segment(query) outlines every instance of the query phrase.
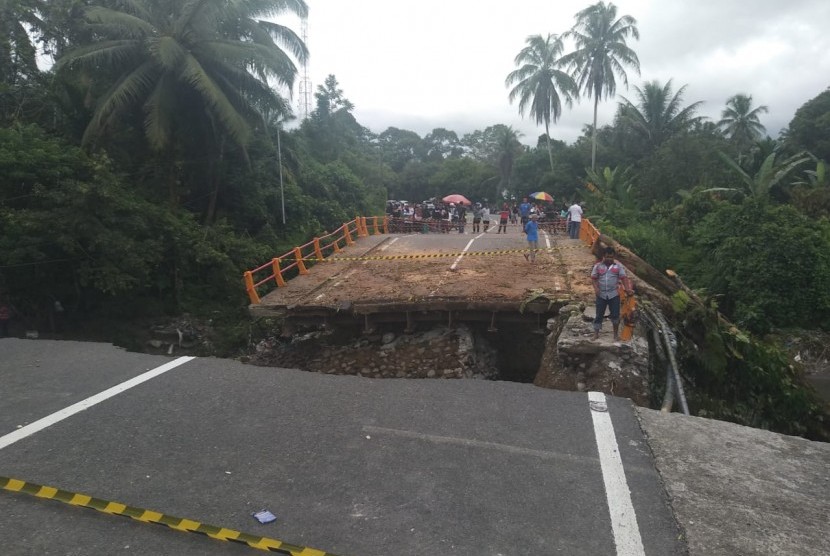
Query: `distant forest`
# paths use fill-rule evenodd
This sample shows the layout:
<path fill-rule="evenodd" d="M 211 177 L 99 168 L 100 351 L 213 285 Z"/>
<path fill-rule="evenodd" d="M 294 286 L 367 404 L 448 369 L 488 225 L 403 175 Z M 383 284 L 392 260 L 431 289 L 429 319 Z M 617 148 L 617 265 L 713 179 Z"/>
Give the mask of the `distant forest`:
<path fill-rule="evenodd" d="M 422 200 L 455 192 L 491 204 L 544 190 L 559 200 L 582 200 L 593 223 L 659 269 L 673 268 L 694 291 L 743 330 L 758 338 L 777 329 L 826 327 L 830 304 L 830 189 L 830 90 L 820 91 L 799 109 L 781 137 L 767 137 L 761 120 L 767 109 L 741 90 L 725 102 L 719 122 L 696 116 L 698 102 L 684 100 L 685 84 L 644 82 L 614 101 L 619 71 L 639 69 L 630 39 L 638 35 L 636 20 L 601 2 L 584 9 L 566 34 L 529 37 L 506 81 L 505 100 L 544 127 L 534 147 L 524 146 L 512 126 L 496 123 L 460 137 L 453 130 L 438 128 L 424 136 L 393 126 L 376 135 L 354 119 L 354 107 L 332 74 L 316 89 L 314 112 L 298 123 L 282 90 L 290 90 L 309 51 L 293 30 L 270 21 L 284 12 L 307 16 L 303 0 L 247 2 L 167 0 L 17 0 L 0 6 L 0 291 L 22 318 L 43 323 L 59 301 L 68 317 L 129 319 L 186 313 L 217 319 L 244 319 L 243 271 L 360 215 L 382 215 L 386 199 Z M 592 122 L 572 145 L 556 140 L 555 123 L 569 104 L 581 95 L 597 102 L 618 102 L 613 122 Z M 38 67 L 39 51 L 55 61 L 47 71 Z M 572 37 L 576 51 L 563 52 L 562 37 Z"/>

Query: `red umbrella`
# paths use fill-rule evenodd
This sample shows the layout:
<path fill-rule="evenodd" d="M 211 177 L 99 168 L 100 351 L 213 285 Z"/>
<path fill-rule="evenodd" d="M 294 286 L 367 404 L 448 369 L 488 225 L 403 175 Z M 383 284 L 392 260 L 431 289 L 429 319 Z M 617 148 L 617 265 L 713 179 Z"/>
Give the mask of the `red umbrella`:
<path fill-rule="evenodd" d="M 446 203 L 453 203 L 467 205 L 473 204 L 465 196 L 458 194 L 452 194 L 443 198 L 442 201 Z"/>

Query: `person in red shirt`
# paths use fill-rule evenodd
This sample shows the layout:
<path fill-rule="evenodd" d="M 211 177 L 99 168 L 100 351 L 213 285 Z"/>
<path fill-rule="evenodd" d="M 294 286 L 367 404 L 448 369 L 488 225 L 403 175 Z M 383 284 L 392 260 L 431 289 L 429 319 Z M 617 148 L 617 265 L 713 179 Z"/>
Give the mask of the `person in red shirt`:
<path fill-rule="evenodd" d="M 9 336 L 9 324 L 11 317 L 11 307 L 4 299 L 0 299 L 0 337 L 5 337 Z"/>
<path fill-rule="evenodd" d="M 499 225 L 497 233 L 501 233 L 502 229 L 506 235 L 507 229 L 507 225 L 510 214 L 510 211 L 507 203 L 504 203 L 501 211 L 500 212 L 500 218 Z"/>

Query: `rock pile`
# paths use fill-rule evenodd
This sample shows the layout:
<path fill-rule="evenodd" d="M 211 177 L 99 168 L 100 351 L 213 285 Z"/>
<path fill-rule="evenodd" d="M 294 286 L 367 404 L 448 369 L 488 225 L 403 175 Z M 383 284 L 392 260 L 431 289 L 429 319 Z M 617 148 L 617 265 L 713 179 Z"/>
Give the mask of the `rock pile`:
<path fill-rule="evenodd" d="M 495 350 L 482 338 L 477 338 L 467 326 L 460 325 L 453 328 L 440 327 L 418 333 L 397 335 L 391 332 L 350 339 L 346 343 L 331 331 L 317 331 L 293 336 L 289 342 L 282 342 L 274 338 L 261 341 L 249 362 L 254 364 L 300 369 L 331 374 L 359 375 L 374 378 L 470 378 L 493 379 L 498 376 Z"/>

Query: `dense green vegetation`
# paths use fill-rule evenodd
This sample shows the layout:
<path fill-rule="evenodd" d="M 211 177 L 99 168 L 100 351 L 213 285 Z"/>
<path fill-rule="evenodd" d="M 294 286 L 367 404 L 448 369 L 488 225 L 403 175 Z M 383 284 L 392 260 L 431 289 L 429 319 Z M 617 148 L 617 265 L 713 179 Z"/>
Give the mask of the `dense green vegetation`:
<path fill-rule="evenodd" d="M 682 350 L 688 379 L 696 386 L 691 401 L 696 410 L 740 422 L 813 437 L 827 437 L 827 422 L 819 403 L 799 385 L 797 372 L 776 348 L 758 339 L 775 329 L 827 327 L 822 317 L 830 311 L 830 185 L 825 166 L 830 157 L 830 90 L 822 92 L 799 109 L 781 138 L 767 138 L 760 117 L 767 111 L 743 91 L 725 100 L 722 120 L 714 123 L 696 115 L 699 103 L 684 101 L 685 85 L 676 88 L 671 80 L 633 85 L 634 95 L 620 100 L 613 123 L 586 125 L 583 137 L 569 145 L 555 139 L 554 125 L 580 93 L 597 103 L 616 95 L 616 76 L 628 85 L 625 67 L 639 72 L 639 61 L 628 40 L 640 37 L 636 20 L 601 2 L 578 13 L 574 28 L 560 36 L 573 39 L 577 50 L 567 53 L 558 35 L 530 37 L 516 59 L 517 69 L 506 77 L 505 101 L 518 100 L 518 109 L 545 127 L 535 146 L 524 146 L 514 128 L 497 122 L 462 136 L 440 127 L 425 136 L 392 126 L 376 135 L 354 119 L 354 107 L 332 74 L 317 90 L 315 110 L 306 120 L 296 123 L 286 96 L 308 51 L 293 30 L 268 21 L 286 11 L 303 17 L 308 8 L 302 0 L 236 2 L 177 0 L 15 0 L 0 7 L 0 289 L 27 322 L 43 327 L 58 300 L 75 321 L 191 313 L 237 324 L 245 319 L 241 272 L 358 215 L 383 214 L 385 199 L 422 200 L 452 192 L 493 203 L 542 189 L 562 200 L 585 200 L 587 214 L 604 230 L 659 269 L 674 268 L 705 302 L 707 310 L 679 305 L 677 327 L 698 322 L 702 335 L 688 334 Z M 37 68 L 36 47 L 53 56 L 56 63 L 47 70 Z M 241 348 L 232 332 L 243 328 L 230 326 L 225 353 Z M 738 327 L 721 323 L 715 308 Z"/>

